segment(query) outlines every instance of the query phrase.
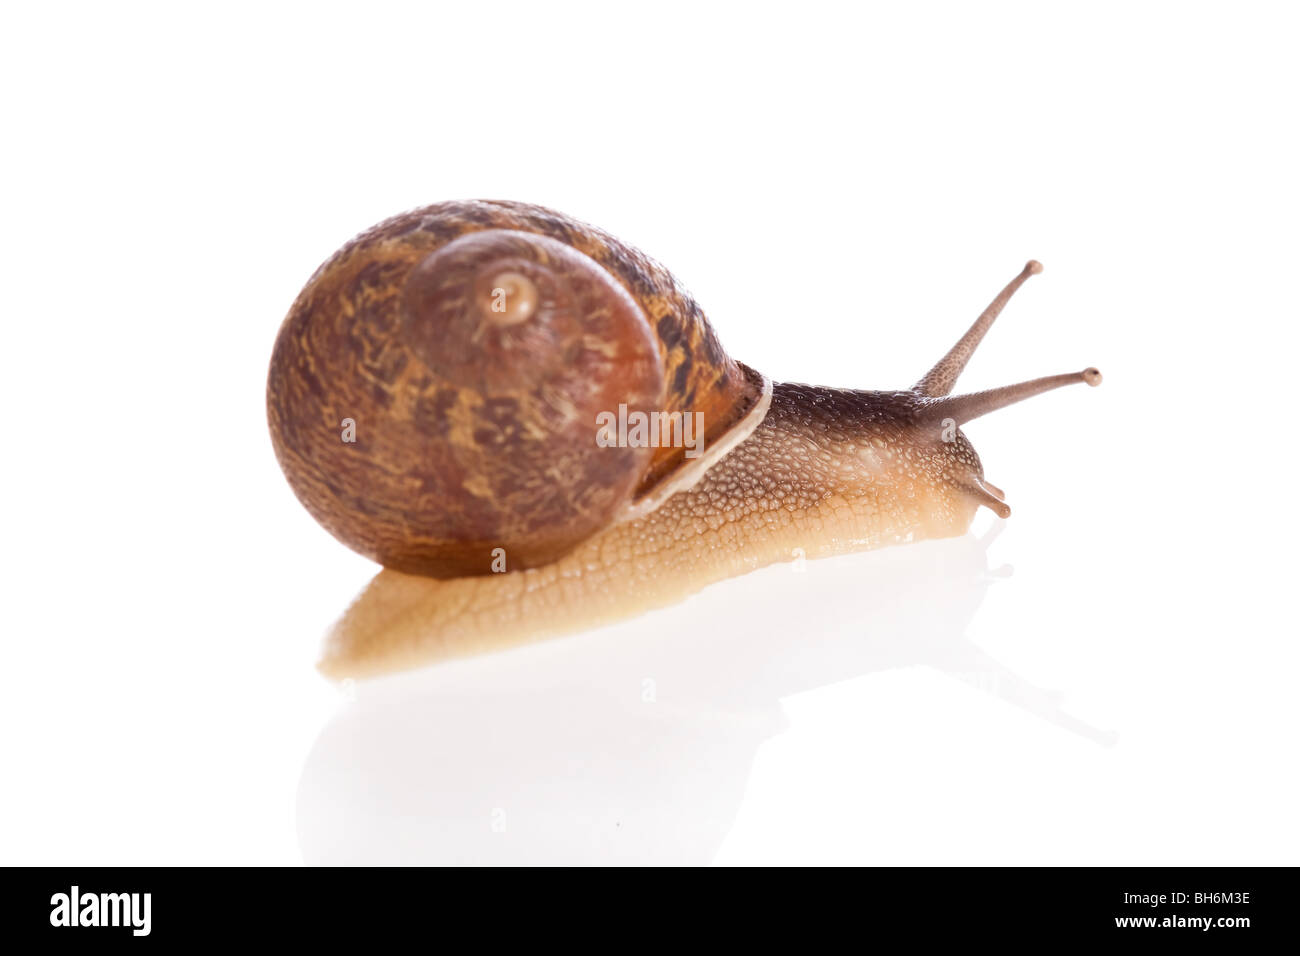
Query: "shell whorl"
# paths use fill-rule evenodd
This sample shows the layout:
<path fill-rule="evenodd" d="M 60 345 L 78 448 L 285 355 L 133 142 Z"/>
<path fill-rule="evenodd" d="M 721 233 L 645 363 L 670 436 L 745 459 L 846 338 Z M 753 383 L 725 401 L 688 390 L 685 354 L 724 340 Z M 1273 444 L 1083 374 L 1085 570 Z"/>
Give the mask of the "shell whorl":
<path fill-rule="evenodd" d="M 630 410 L 704 412 L 706 442 L 720 440 L 762 400 L 762 382 L 725 354 L 696 304 L 664 269 L 609 235 L 541 207 L 495 202 L 441 203 L 390 219 L 358 236 L 318 269 L 291 309 L 276 342 L 268 385 L 268 411 L 275 450 L 295 492 L 315 518 L 348 546 L 395 569 L 444 577 L 489 572 L 495 548 L 504 548 L 510 569 L 549 563 L 604 527 L 688 466 L 682 447 L 598 447 L 594 414 L 627 405 Z M 355 442 L 340 439 L 344 419 L 355 421 Z"/>

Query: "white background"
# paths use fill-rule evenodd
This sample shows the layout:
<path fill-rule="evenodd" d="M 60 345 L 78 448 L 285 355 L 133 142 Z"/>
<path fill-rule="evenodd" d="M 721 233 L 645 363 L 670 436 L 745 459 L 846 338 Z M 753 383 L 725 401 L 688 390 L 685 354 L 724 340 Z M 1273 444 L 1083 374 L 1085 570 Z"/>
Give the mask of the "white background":
<path fill-rule="evenodd" d="M 1297 864 L 1296 426 L 1292 403 L 1300 283 L 1297 22 L 1284 4 L 562 5 L 363 3 L 352 6 L 24 6 L 6 11 L 0 36 L 3 305 L 3 689 L 0 693 L 0 861 L 50 864 L 604 860 L 751 863 Z M 1097 364 L 1106 384 L 1061 391 L 977 422 L 966 429 L 1015 512 L 1005 524 L 983 512 L 969 538 L 760 571 L 655 615 L 586 635 L 340 691 L 313 671 L 322 633 L 376 570 L 319 529 L 293 497 L 271 454 L 264 414 L 265 369 L 279 321 L 314 267 L 355 232 L 410 206 L 460 197 L 514 198 L 549 205 L 608 229 L 669 265 L 700 299 L 730 353 L 778 379 L 877 389 L 913 383 L 1029 256 L 1047 265 L 1013 303 L 962 380 L 965 391 Z"/>

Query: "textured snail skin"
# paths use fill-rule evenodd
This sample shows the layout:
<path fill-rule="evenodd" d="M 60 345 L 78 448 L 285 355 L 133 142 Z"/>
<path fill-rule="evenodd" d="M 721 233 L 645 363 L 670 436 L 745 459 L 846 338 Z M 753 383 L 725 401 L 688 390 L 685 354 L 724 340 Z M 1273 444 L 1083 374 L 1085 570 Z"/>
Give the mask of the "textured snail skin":
<path fill-rule="evenodd" d="M 320 667 L 330 677 L 363 677 L 577 631 L 681 600 L 711 583 L 773 563 L 964 534 L 981 504 L 1005 518 L 1011 513 L 959 425 L 1061 385 L 1101 383 L 1094 367 L 967 395 L 950 395 L 961 371 L 1011 296 L 1041 266 L 1032 260 L 999 294 L 952 349 L 910 390 L 866 391 L 771 383 L 725 354 L 699 308 L 662 267 L 605 233 L 540 207 L 498 202 L 443 203 L 389 220 L 353 240 L 313 275 L 280 330 L 267 383 L 272 443 L 290 484 L 309 511 L 341 541 L 386 565 L 335 626 Z M 623 404 L 650 411 L 703 412 L 708 453 L 689 461 L 682 447 L 599 447 L 595 417 Z M 488 308 L 488 298 L 507 286 L 518 297 L 503 313 Z M 337 429 L 342 418 L 356 419 L 357 442 L 340 442 Z M 492 574 L 495 554 L 503 554 L 509 571 Z"/>
<path fill-rule="evenodd" d="M 859 392 L 778 383 L 763 424 L 691 489 L 674 495 L 649 515 L 613 526 L 550 566 L 516 573 L 440 581 L 384 571 L 333 631 L 321 667 L 331 677 L 361 677 L 595 626 L 674 602 L 709 584 L 794 556 L 797 547 L 810 558 L 965 532 L 978 503 L 952 481 L 980 464 L 968 441 L 941 442 L 936 428 L 927 439 L 909 423 L 909 404 L 891 393 Z"/>
<path fill-rule="evenodd" d="M 915 392 L 872 392 L 777 384 L 765 419 L 752 435 L 707 472 L 696 486 L 673 496 L 649 515 L 613 526 L 552 565 L 523 572 L 440 581 L 383 570 L 334 627 L 319 668 L 328 676 L 361 678 L 483 652 L 605 624 L 679 601 L 709 584 L 800 555 L 815 558 L 965 533 L 981 503 L 1005 515 L 1010 512 L 985 481 L 977 454 L 960 430 L 951 441 L 943 440 L 941 413 Z M 1085 381 L 1096 384 L 1100 377 L 1090 369 Z"/>

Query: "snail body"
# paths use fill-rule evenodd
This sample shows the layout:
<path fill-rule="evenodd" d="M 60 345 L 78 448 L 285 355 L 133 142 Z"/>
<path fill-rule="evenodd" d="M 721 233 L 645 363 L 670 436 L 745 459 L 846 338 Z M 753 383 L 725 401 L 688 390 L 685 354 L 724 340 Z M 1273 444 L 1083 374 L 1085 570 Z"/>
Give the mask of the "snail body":
<path fill-rule="evenodd" d="M 504 202 L 442 203 L 390 219 L 354 239 L 317 271 L 292 308 L 277 338 L 268 381 L 268 412 L 274 448 L 290 484 L 309 511 L 340 540 L 387 567 L 337 626 L 322 668 L 338 676 L 357 676 L 603 623 L 674 601 L 717 580 L 800 555 L 814 557 L 964 533 L 981 504 L 1009 516 L 1002 492 L 984 479 L 980 459 L 959 426 L 972 418 L 1063 384 L 1100 382 L 1095 368 L 960 397 L 950 395 L 958 375 L 1011 294 L 1041 267 L 1029 262 L 941 361 L 910 390 L 868 391 L 773 383 L 726 354 L 697 304 L 660 265 L 599 230 L 540 207 Z M 701 423 L 696 455 L 685 442 L 603 441 L 597 426 L 614 414 L 669 424 L 669 438 L 681 438 L 687 420 Z M 339 437 L 344 419 L 355 423 L 354 441 Z"/>

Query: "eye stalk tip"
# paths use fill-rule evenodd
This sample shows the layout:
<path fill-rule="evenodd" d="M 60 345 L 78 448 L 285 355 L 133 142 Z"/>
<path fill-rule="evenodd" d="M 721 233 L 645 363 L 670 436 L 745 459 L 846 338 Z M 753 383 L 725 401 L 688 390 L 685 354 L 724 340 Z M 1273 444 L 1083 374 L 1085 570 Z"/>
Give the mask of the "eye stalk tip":
<path fill-rule="evenodd" d="M 1024 271 L 1030 275 L 1035 275 L 1040 274 L 1043 270 L 1043 265 L 1038 260 L 1029 260 L 1024 267 Z"/>
<path fill-rule="evenodd" d="M 1102 374 L 1096 367 L 1089 367 L 1080 373 L 1084 382 L 1091 387 L 1095 387 L 1101 384 L 1102 380 Z"/>

